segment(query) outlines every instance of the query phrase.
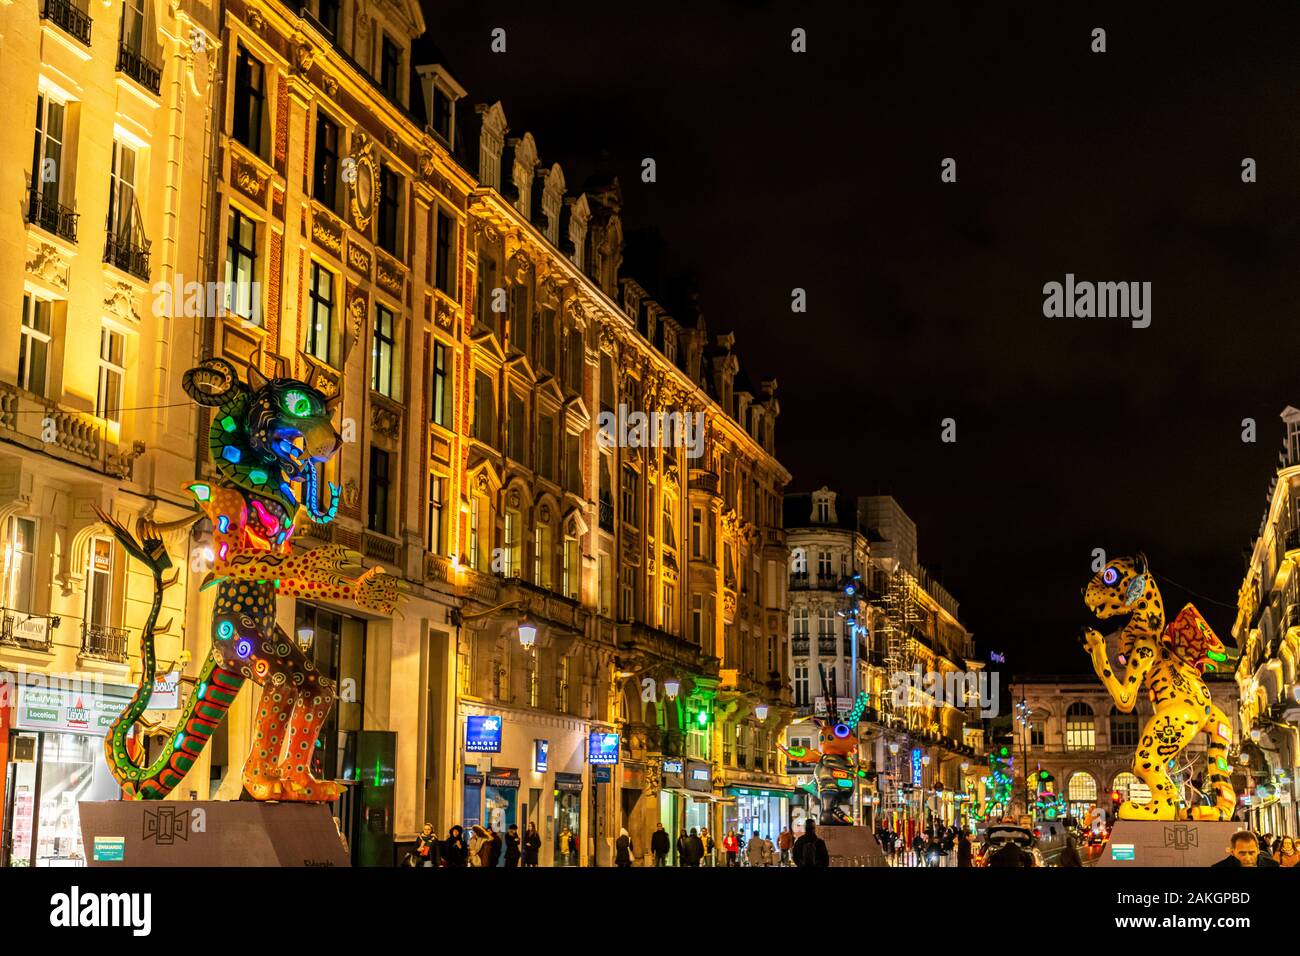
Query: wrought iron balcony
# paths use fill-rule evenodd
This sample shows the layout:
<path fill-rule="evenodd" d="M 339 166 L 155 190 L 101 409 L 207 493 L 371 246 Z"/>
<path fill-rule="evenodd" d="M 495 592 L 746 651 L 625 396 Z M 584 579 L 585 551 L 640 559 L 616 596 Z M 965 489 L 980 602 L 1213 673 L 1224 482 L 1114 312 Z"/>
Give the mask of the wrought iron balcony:
<path fill-rule="evenodd" d="M 79 215 L 70 208 L 59 203 L 50 197 L 45 196 L 40 188 L 31 188 L 29 192 L 28 222 L 71 242 L 76 242 Z"/>
<path fill-rule="evenodd" d="M 119 46 L 119 52 L 117 64 L 117 71 L 126 75 L 156 95 L 160 94 L 161 78 L 161 68 L 122 42 Z"/>
<path fill-rule="evenodd" d="M 60 619 L 28 614 L 3 608 L 0 612 L 0 644 L 23 649 L 49 652 L 52 646 L 52 632 L 59 624 Z"/>
<path fill-rule="evenodd" d="M 810 638 L 806 635 L 801 637 L 799 636 L 792 638 L 792 654 L 796 656 L 807 656 L 810 652 Z"/>
<path fill-rule="evenodd" d="M 86 46 L 90 46 L 92 22 L 90 16 L 68 0 L 44 0 L 41 15 L 43 19 L 48 19 Z"/>
<path fill-rule="evenodd" d="M 104 261 L 124 271 L 145 281 L 149 280 L 149 248 L 147 243 L 141 244 L 129 236 L 120 237 L 109 231 L 106 240 Z"/>
<path fill-rule="evenodd" d="M 836 653 L 836 639 L 832 637 L 819 636 L 818 641 L 818 652 L 820 656 L 834 656 Z"/>
<path fill-rule="evenodd" d="M 125 662 L 127 658 L 127 642 L 130 632 L 126 629 L 91 623 L 82 623 L 82 655 L 101 660 L 117 662 Z"/>

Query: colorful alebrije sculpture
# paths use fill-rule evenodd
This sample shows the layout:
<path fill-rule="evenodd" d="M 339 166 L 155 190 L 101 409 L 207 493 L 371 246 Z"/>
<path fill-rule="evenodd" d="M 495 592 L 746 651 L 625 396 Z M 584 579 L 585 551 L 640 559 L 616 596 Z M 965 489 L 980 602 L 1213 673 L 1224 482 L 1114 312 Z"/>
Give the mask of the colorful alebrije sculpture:
<path fill-rule="evenodd" d="M 819 825 L 851 825 L 855 822 L 843 807 L 851 801 L 858 778 L 867 775 L 858 766 L 858 723 L 868 703 L 868 694 L 860 693 L 849 716 L 842 721 L 838 718 L 834 689 L 827 682 L 823 671 L 827 718 L 813 717 L 819 731 L 819 744 L 817 748 L 781 748 L 788 758 L 800 763 L 815 764 L 814 780 L 820 805 Z"/>
<path fill-rule="evenodd" d="M 167 525 L 138 520 L 139 539 L 102 511 L 100 516 L 129 554 L 150 568 L 155 581 L 153 601 L 142 636 L 143 674 L 136 692 L 105 738 L 105 754 L 115 779 L 129 798 L 162 799 L 183 780 L 248 679 L 263 687 L 253 748 L 243 769 L 243 786 L 254 799 L 328 803 L 338 796 L 338 784 L 315 779 L 309 771 L 316 741 L 335 699 L 334 682 L 319 674 L 299 646 L 275 624 L 277 594 L 347 602 L 387 616 L 396 612 L 401 584 L 376 566 L 353 578 L 348 573 L 361 570 L 359 554 L 334 544 L 294 554 L 289 546 L 300 511 L 321 525 L 334 519 L 340 490 L 330 483 L 327 504 L 320 503 L 318 468 L 336 453 L 341 441 L 331 422 L 332 404 L 311 383 L 285 377 L 268 380 L 251 362 L 244 385 L 231 362 L 215 357 L 184 374 L 183 387 L 195 402 L 215 409 L 208 440 L 219 479 L 215 484 L 197 480 L 188 486 L 202 514 Z M 202 587 L 216 586 L 212 650 L 174 732 L 152 765 L 144 766 L 129 733 L 149 705 L 156 669 L 154 640 L 164 590 L 163 572 L 172 567 L 161 536 L 206 515 L 213 525 L 213 566 Z"/>
<path fill-rule="evenodd" d="M 1135 557 L 1114 559 L 1095 575 L 1085 589 L 1085 603 L 1099 620 L 1130 615 L 1121 633 L 1117 662 L 1125 670 L 1118 676 L 1109 660 L 1104 637 L 1093 628 L 1086 628 L 1082 638 L 1096 672 L 1122 713 L 1132 712 L 1143 689 L 1149 694 L 1155 712 L 1142 731 L 1131 771 L 1151 789 L 1150 803 L 1123 802 L 1118 811 L 1119 819 L 1152 820 L 1229 820 L 1236 807 L 1236 795 L 1231 783 L 1227 755 L 1232 742 L 1232 727 L 1225 714 L 1213 703 L 1202 673 L 1227 660 L 1224 646 L 1192 604 L 1188 604 L 1166 629 L 1161 597 L 1143 554 Z M 1215 791 L 1215 805 L 1184 807 L 1168 772 L 1169 763 L 1201 732 L 1208 734 L 1206 779 Z"/>

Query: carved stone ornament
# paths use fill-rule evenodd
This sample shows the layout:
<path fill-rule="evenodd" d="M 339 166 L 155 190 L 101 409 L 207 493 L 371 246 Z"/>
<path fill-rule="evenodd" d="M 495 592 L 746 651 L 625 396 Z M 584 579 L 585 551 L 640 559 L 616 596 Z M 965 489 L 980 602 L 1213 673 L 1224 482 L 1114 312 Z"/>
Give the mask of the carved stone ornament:
<path fill-rule="evenodd" d="M 34 251 L 33 255 L 26 263 L 26 271 L 52 285 L 66 290 L 68 286 L 68 264 L 56 247 L 43 241 Z"/>
<path fill-rule="evenodd" d="M 353 171 L 355 176 L 352 186 L 351 211 L 354 225 L 359 231 L 367 232 L 372 217 L 375 193 L 377 186 L 377 172 L 374 156 L 374 144 L 364 132 L 359 132 L 356 137 L 356 144 L 351 158 L 355 165 Z"/>
<path fill-rule="evenodd" d="M 297 32 L 292 39 L 293 53 L 293 65 L 297 72 L 305 74 L 309 71 L 314 62 L 315 56 L 315 51 L 304 33 Z"/>
<path fill-rule="evenodd" d="M 360 493 L 359 485 L 355 479 L 349 478 L 345 484 L 343 491 L 343 502 L 347 507 L 352 508 L 356 507 L 359 501 Z"/>
<path fill-rule="evenodd" d="M 338 85 L 337 80 L 332 76 L 327 74 L 323 76 L 321 81 L 324 92 L 332 98 L 337 94 Z"/>
<path fill-rule="evenodd" d="M 141 322 L 141 316 L 135 306 L 133 287 L 128 283 L 123 281 L 117 281 L 108 291 L 103 303 L 104 311 L 122 320 L 137 323 Z"/>

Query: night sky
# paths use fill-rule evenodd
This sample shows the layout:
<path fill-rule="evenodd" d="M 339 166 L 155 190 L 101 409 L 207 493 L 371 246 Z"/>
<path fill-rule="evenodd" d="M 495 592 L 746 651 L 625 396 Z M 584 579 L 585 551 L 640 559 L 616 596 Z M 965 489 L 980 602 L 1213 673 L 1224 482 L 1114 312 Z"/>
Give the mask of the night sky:
<path fill-rule="evenodd" d="M 1112 555 L 1145 549 L 1154 572 L 1217 601 L 1234 603 L 1283 434 L 1278 412 L 1300 399 L 1294 326 L 1300 261 L 1300 9 L 1287 5 L 1229 12 L 1184 4 L 1134 11 L 1119 5 L 878 5 L 741 3 L 721 4 L 425 3 L 430 38 L 476 103 L 501 99 L 514 136 L 532 131 L 544 164 L 560 161 L 573 192 L 594 172 L 618 174 L 635 249 L 628 272 L 667 299 L 695 289 L 712 333 L 734 331 L 750 379 L 779 379 L 778 457 L 795 475 L 789 489 L 893 494 L 918 524 L 920 555 L 956 596 L 981 652 L 1005 651 L 1010 672 L 1089 670 L 1074 636 L 1088 617 L 1079 597 L 1096 546 Z M 1043 283 L 1077 280 L 1152 282 L 1152 326 L 1135 330 L 1123 319 L 1044 319 Z M 1199 598 L 1196 603 L 1226 641 L 1234 610 Z M 808 315 L 790 314 L 791 288 L 807 289 Z M 792 28 L 808 30 L 808 54 L 789 52 Z M 489 30 L 506 28 L 508 53 L 490 53 Z M 641 183 L 641 158 L 656 158 L 659 182 Z M 1180 608 L 1188 593 L 1162 580 L 1167 605 Z M 1258 183 L 1241 183 L 1243 157 L 1258 161 Z M 1107 29 L 1107 53 L 1090 52 L 1092 28 Z M 957 183 L 940 182 L 942 158 L 957 159 Z M 940 442 L 941 419 L 956 419 L 957 443 Z M 1258 443 L 1241 441 L 1244 417 L 1258 421 Z"/>

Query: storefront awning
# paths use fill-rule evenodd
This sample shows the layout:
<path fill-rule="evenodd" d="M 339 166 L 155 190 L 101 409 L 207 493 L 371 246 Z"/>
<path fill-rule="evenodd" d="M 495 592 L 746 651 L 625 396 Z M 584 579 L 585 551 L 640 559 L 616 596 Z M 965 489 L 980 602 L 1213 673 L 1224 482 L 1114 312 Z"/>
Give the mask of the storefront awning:
<path fill-rule="evenodd" d="M 520 779 L 518 770 L 514 768 L 495 768 L 487 773 L 487 785 L 499 788 L 520 788 Z"/>
<path fill-rule="evenodd" d="M 795 788 L 776 785 L 765 785 L 760 786 L 742 785 L 733 785 L 726 788 L 725 793 L 730 796 L 745 796 L 766 797 L 787 798 L 793 795 Z"/>
<path fill-rule="evenodd" d="M 561 772 L 556 772 L 555 777 L 555 789 L 561 791 L 582 791 L 583 785 L 581 774 Z"/>

